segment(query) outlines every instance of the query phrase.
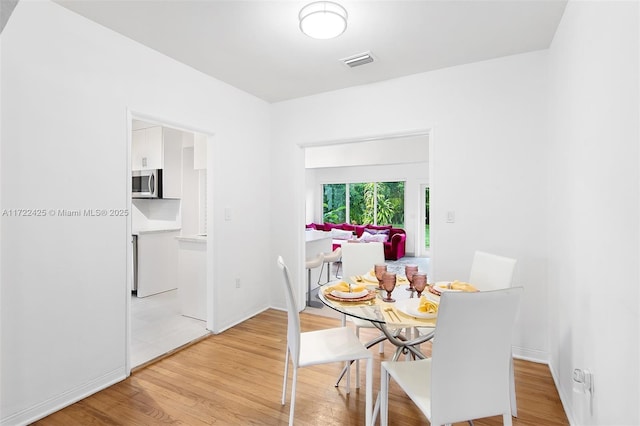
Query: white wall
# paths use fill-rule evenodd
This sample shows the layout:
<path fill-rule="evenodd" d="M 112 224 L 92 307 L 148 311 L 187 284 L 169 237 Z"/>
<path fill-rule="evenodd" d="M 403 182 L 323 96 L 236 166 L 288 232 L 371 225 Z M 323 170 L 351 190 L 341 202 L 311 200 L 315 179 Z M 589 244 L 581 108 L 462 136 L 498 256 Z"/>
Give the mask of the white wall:
<path fill-rule="evenodd" d="M 421 221 L 423 206 L 421 202 L 421 184 L 428 184 L 429 172 L 429 163 L 412 163 L 397 165 L 377 165 L 354 167 L 335 167 L 329 168 L 307 169 L 305 174 L 306 192 L 306 202 L 305 223 L 315 222 L 322 223 L 322 185 L 330 183 L 349 183 L 382 181 L 386 182 L 405 181 L 405 224 L 403 228 L 407 236 L 405 249 L 408 255 L 412 256 L 419 252 L 418 244 L 423 243 L 420 233 L 424 234 L 424 226 Z M 423 137 L 423 143 L 428 144 L 427 139 Z"/>
<path fill-rule="evenodd" d="M 1 209 L 127 209 L 128 109 L 214 134 L 210 160 L 212 175 L 209 243 L 214 285 L 213 322 L 216 330 L 224 329 L 268 306 L 268 289 L 262 280 L 251 279 L 276 261 L 266 256 L 251 256 L 251 268 L 246 267 L 248 241 L 254 253 L 268 253 L 270 235 L 255 231 L 256 216 L 266 223 L 269 219 L 270 166 L 269 161 L 270 116 L 268 104 L 120 36 L 49 1 L 20 0 L 1 36 Z M 2 217 L 1 264 L 1 424 L 23 424 L 126 376 L 127 247 L 130 239 L 124 217 Z M 233 213 L 230 221 L 222 220 L 225 206 Z M 235 277 L 242 278 L 242 288 L 235 290 Z"/>
<path fill-rule="evenodd" d="M 324 141 L 357 139 L 382 134 L 407 133 L 431 128 L 430 140 L 432 144 L 430 178 L 431 235 L 433 267 L 432 275 L 435 280 L 468 277 L 473 251 L 478 249 L 518 258 L 515 284 L 525 286 L 525 295 L 516 328 L 515 344 L 518 355 L 546 361 L 548 357 L 546 259 L 546 185 L 542 178 L 546 172 L 546 117 L 547 97 L 546 52 L 535 52 L 356 87 L 280 103 L 274 105 L 273 143 L 280 156 L 274 159 L 273 187 L 282 190 L 274 196 L 274 205 L 285 206 L 273 218 L 274 254 L 283 254 L 293 273 L 302 282 L 302 238 L 305 216 L 304 159 L 299 144 L 312 144 Z M 284 307 L 280 289 L 274 287 L 273 304 Z M 456 224 L 445 223 L 446 211 L 456 211 Z M 279 276 L 274 262 L 274 284 Z"/>
<path fill-rule="evenodd" d="M 639 102 L 639 11 L 637 2 L 572 2 L 568 4 L 550 50 L 550 135 L 547 189 L 549 198 L 549 265 L 548 269 L 551 342 L 550 364 L 568 414 L 574 425 L 640 425 L 639 402 L 639 281 L 639 154 L 638 150 Z M 590 369 L 595 377 L 594 416 L 589 415 L 588 396 L 572 392 L 572 372 L 574 368 Z"/>

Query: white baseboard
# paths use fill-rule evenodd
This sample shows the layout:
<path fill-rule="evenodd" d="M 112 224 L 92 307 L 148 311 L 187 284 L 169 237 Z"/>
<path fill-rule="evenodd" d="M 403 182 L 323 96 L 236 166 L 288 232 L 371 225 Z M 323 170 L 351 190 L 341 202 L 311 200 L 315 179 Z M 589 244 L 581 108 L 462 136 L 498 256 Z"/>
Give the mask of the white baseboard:
<path fill-rule="evenodd" d="M 107 373 L 93 380 L 54 397 L 6 417 L 0 419 L 0 426 L 20 426 L 32 423 L 93 394 L 125 379 L 127 376 L 124 364 L 122 367 Z"/>
<path fill-rule="evenodd" d="M 519 347 L 514 346 L 512 349 L 514 359 L 515 358 L 520 359 L 537 363 L 548 364 L 548 360 L 549 356 L 547 352 L 535 350 Z"/>
<path fill-rule="evenodd" d="M 571 406 L 568 402 L 572 399 L 564 393 L 561 388 L 559 384 L 557 372 L 553 365 L 549 363 L 549 368 L 556 388 L 558 392 L 563 408 L 568 420 L 570 425 L 576 425 L 575 419 L 573 417 L 572 413 Z"/>
<path fill-rule="evenodd" d="M 214 334 L 218 334 L 223 332 L 249 319 L 271 308 L 268 306 L 259 310 L 254 313 L 249 314 L 235 321 L 235 322 L 223 325 L 222 327 L 213 331 Z"/>

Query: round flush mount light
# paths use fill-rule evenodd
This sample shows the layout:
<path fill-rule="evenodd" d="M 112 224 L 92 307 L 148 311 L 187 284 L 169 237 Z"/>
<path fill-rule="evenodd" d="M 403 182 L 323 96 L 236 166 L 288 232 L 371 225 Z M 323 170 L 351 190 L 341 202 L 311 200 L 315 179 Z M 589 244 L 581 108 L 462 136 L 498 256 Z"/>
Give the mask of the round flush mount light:
<path fill-rule="evenodd" d="M 335 2 L 327 1 L 318 1 L 309 4 L 302 8 L 299 13 L 300 27 L 301 31 L 312 38 L 319 39 L 329 39 L 334 38 L 340 35 L 346 30 L 347 24 L 347 12 L 345 8 Z"/>

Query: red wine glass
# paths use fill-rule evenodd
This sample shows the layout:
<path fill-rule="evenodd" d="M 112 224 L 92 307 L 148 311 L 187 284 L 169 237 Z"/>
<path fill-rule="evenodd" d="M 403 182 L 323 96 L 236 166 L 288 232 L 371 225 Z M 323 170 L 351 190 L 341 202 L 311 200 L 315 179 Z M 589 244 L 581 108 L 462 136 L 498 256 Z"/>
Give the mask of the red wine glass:
<path fill-rule="evenodd" d="M 391 298 L 391 295 L 396 286 L 396 274 L 390 273 L 384 273 L 382 280 L 382 285 L 387 294 L 386 298 L 381 299 L 386 302 L 395 302 L 395 299 Z"/>
<path fill-rule="evenodd" d="M 374 272 L 379 284 L 379 289 L 383 289 L 383 284 L 382 282 L 383 276 L 387 271 L 387 265 L 385 264 L 378 264 L 374 265 Z"/>
<path fill-rule="evenodd" d="M 408 291 L 412 291 L 413 292 L 415 290 L 413 284 L 413 278 L 414 274 L 418 273 L 418 265 L 409 264 L 405 266 L 405 275 L 407 279 L 409 282 L 409 287 L 405 289 Z"/>
<path fill-rule="evenodd" d="M 426 287 L 427 285 L 427 275 L 423 273 L 417 273 L 413 275 L 413 285 L 417 293 L 418 298 L 420 298 L 422 293 Z"/>

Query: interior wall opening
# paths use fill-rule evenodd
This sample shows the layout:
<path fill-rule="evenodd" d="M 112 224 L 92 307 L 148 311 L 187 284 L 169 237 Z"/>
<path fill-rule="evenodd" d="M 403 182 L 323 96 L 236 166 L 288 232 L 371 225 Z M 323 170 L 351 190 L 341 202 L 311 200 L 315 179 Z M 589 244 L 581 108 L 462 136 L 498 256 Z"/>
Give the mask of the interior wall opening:
<path fill-rule="evenodd" d="M 366 216 L 360 215 L 356 221 L 380 225 L 387 222 L 392 225 L 399 220 L 390 213 L 392 209 L 386 208 L 382 213 L 377 203 L 389 203 L 389 197 L 379 198 L 376 189 L 378 184 L 391 182 L 401 187 L 402 195 L 402 208 L 398 210 L 402 220 L 398 223 L 406 233 L 405 250 L 407 256 L 428 257 L 430 252 L 424 248 L 425 240 L 424 209 L 425 203 L 422 185 L 428 184 L 429 180 L 430 145 L 429 130 L 410 134 L 400 134 L 341 141 L 334 141 L 304 146 L 305 166 L 305 224 L 310 224 L 330 222 L 339 223 L 350 222 L 355 210 L 371 212 Z M 325 188 L 335 189 L 343 188 L 338 196 L 345 197 L 344 205 L 333 209 L 328 204 L 325 195 Z M 305 239 L 305 259 L 312 259 L 319 249 L 312 247 L 306 234 Z M 319 270 L 311 270 L 311 283 L 319 282 Z M 307 270 L 303 267 L 305 282 L 305 290 L 301 289 L 301 296 L 307 291 Z M 369 200 L 364 196 L 367 186 Z"/>
<path fill-rule="evenodd" d="M 132 116 L 131 121 L 129 168 L 131 177 L 129 226 L 131 231 L 130 262 L 130 294 L 128 314 L 129 340 L 128 349 L 130 369 L 138 367 L 209 334 L 207 323 L 210 316 L 207 301 L 212 293 L 207 276 L 208 265 L 207 222 L 207 193 L 208 135 L 160 121 Z"/>

